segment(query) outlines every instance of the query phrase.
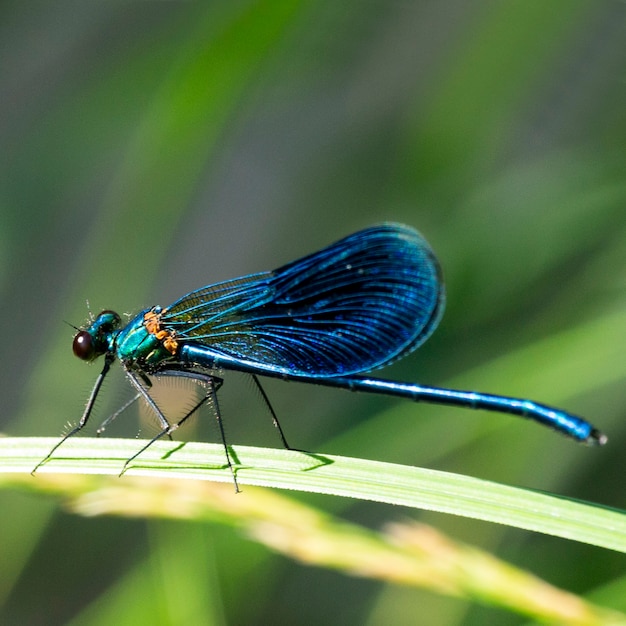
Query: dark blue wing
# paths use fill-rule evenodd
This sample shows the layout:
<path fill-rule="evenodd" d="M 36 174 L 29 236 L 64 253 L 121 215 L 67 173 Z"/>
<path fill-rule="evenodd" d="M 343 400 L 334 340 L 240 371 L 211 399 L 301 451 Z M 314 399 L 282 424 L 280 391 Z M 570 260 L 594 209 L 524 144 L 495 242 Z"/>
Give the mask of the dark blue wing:
<path fill-rule="evenodd" d="M 321 377 L 353 374 L 384 366 L 413 350 L 428 337 L 437 325 L 443 309 L 444 295 L 439 265 L 428 244 L 414 229 L 397 224 L 384 224 L 357 232 L 324 249 L 275 270 L 217 284 L 192 292 L 167 308 L 160 320 L 164 327 L 175 332 L 178 340 L 210 347 L 214 352 L 280 369 L 298 375 Z"/>

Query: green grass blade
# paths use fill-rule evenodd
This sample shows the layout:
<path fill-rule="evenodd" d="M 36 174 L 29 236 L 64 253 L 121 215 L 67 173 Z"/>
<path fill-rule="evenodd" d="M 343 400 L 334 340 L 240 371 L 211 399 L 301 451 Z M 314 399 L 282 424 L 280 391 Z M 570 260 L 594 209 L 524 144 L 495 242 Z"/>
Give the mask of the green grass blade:
<path fill-rule="evenodd" d="M 493 522 L 573 540 L 626 553 L 626 512 L 591 504 L 445 472 L 366 460 L 285 450 L 237 446 L 230 448 L 239 484 L 314 492 L 430 510 Z M 232 478 L 226 465 L 222 447 L 216 444 L 157 442 L 130 466 L 124 476 L 209 480 L 231 482 Z M 137 452 L 138 440 L 75 438 L 65 443 L 50 461 L 39 469 L 38 473 L 106 474 L 118 475 L 125 460 Z M 11 484 L 11 474 L 31 471 L 58 440 L 50 438 L 7 438 L 0 441 L 0 472 L 6 475 L 1 479 Z M 36 489 L 36 475 L 32 484 Z"/>

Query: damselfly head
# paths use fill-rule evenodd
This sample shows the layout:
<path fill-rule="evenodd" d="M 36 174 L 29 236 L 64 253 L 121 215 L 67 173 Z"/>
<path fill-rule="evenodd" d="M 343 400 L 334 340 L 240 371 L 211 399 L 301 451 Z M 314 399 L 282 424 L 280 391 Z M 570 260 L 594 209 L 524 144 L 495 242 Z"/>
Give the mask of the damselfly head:
<path fill-rule="evenodd" d="M 113 334 L 118 328 L 121 322 L 120 316 L 116 313 L 109 310 L 105 310 L 100 313 L 87 329 L 81 330 L 75 335 L 73 342 L 73 351 L 76 356 L 82 360 L 86 361 L 90 361 L 106 353 L 111 349 L 113 341 Z"/>

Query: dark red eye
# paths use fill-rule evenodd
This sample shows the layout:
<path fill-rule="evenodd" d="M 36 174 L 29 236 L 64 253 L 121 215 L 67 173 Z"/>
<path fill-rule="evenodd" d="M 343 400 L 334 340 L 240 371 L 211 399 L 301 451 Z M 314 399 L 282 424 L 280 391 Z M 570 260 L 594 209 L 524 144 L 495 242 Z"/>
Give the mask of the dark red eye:
<path fill-rule="evenodd" d="M 77 333 L 73 342 L 73 351 L 76 356 L 82 360 L 88 361 L 94 358 L 95 354 L 95 349 L 93 340 L 91 336 L 88 332 L 83 330 Z"/>

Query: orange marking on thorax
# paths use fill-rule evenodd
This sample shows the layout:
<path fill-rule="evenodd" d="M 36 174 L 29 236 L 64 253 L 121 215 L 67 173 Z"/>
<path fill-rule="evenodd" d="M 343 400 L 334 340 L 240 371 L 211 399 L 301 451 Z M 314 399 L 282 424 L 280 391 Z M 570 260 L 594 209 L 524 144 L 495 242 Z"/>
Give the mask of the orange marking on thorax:
<path fill-rule="evenodd" d="M 155 313 L 153 309 L 144 315 L 144 325 L 147 331 L 155 336 L 162 344 L 165 349 L 173 355 L 175 355 L 178 347 L 174 332 L 165 329 L 161 327 L 161 316 L 163 312 L 159 313 Z"/>

